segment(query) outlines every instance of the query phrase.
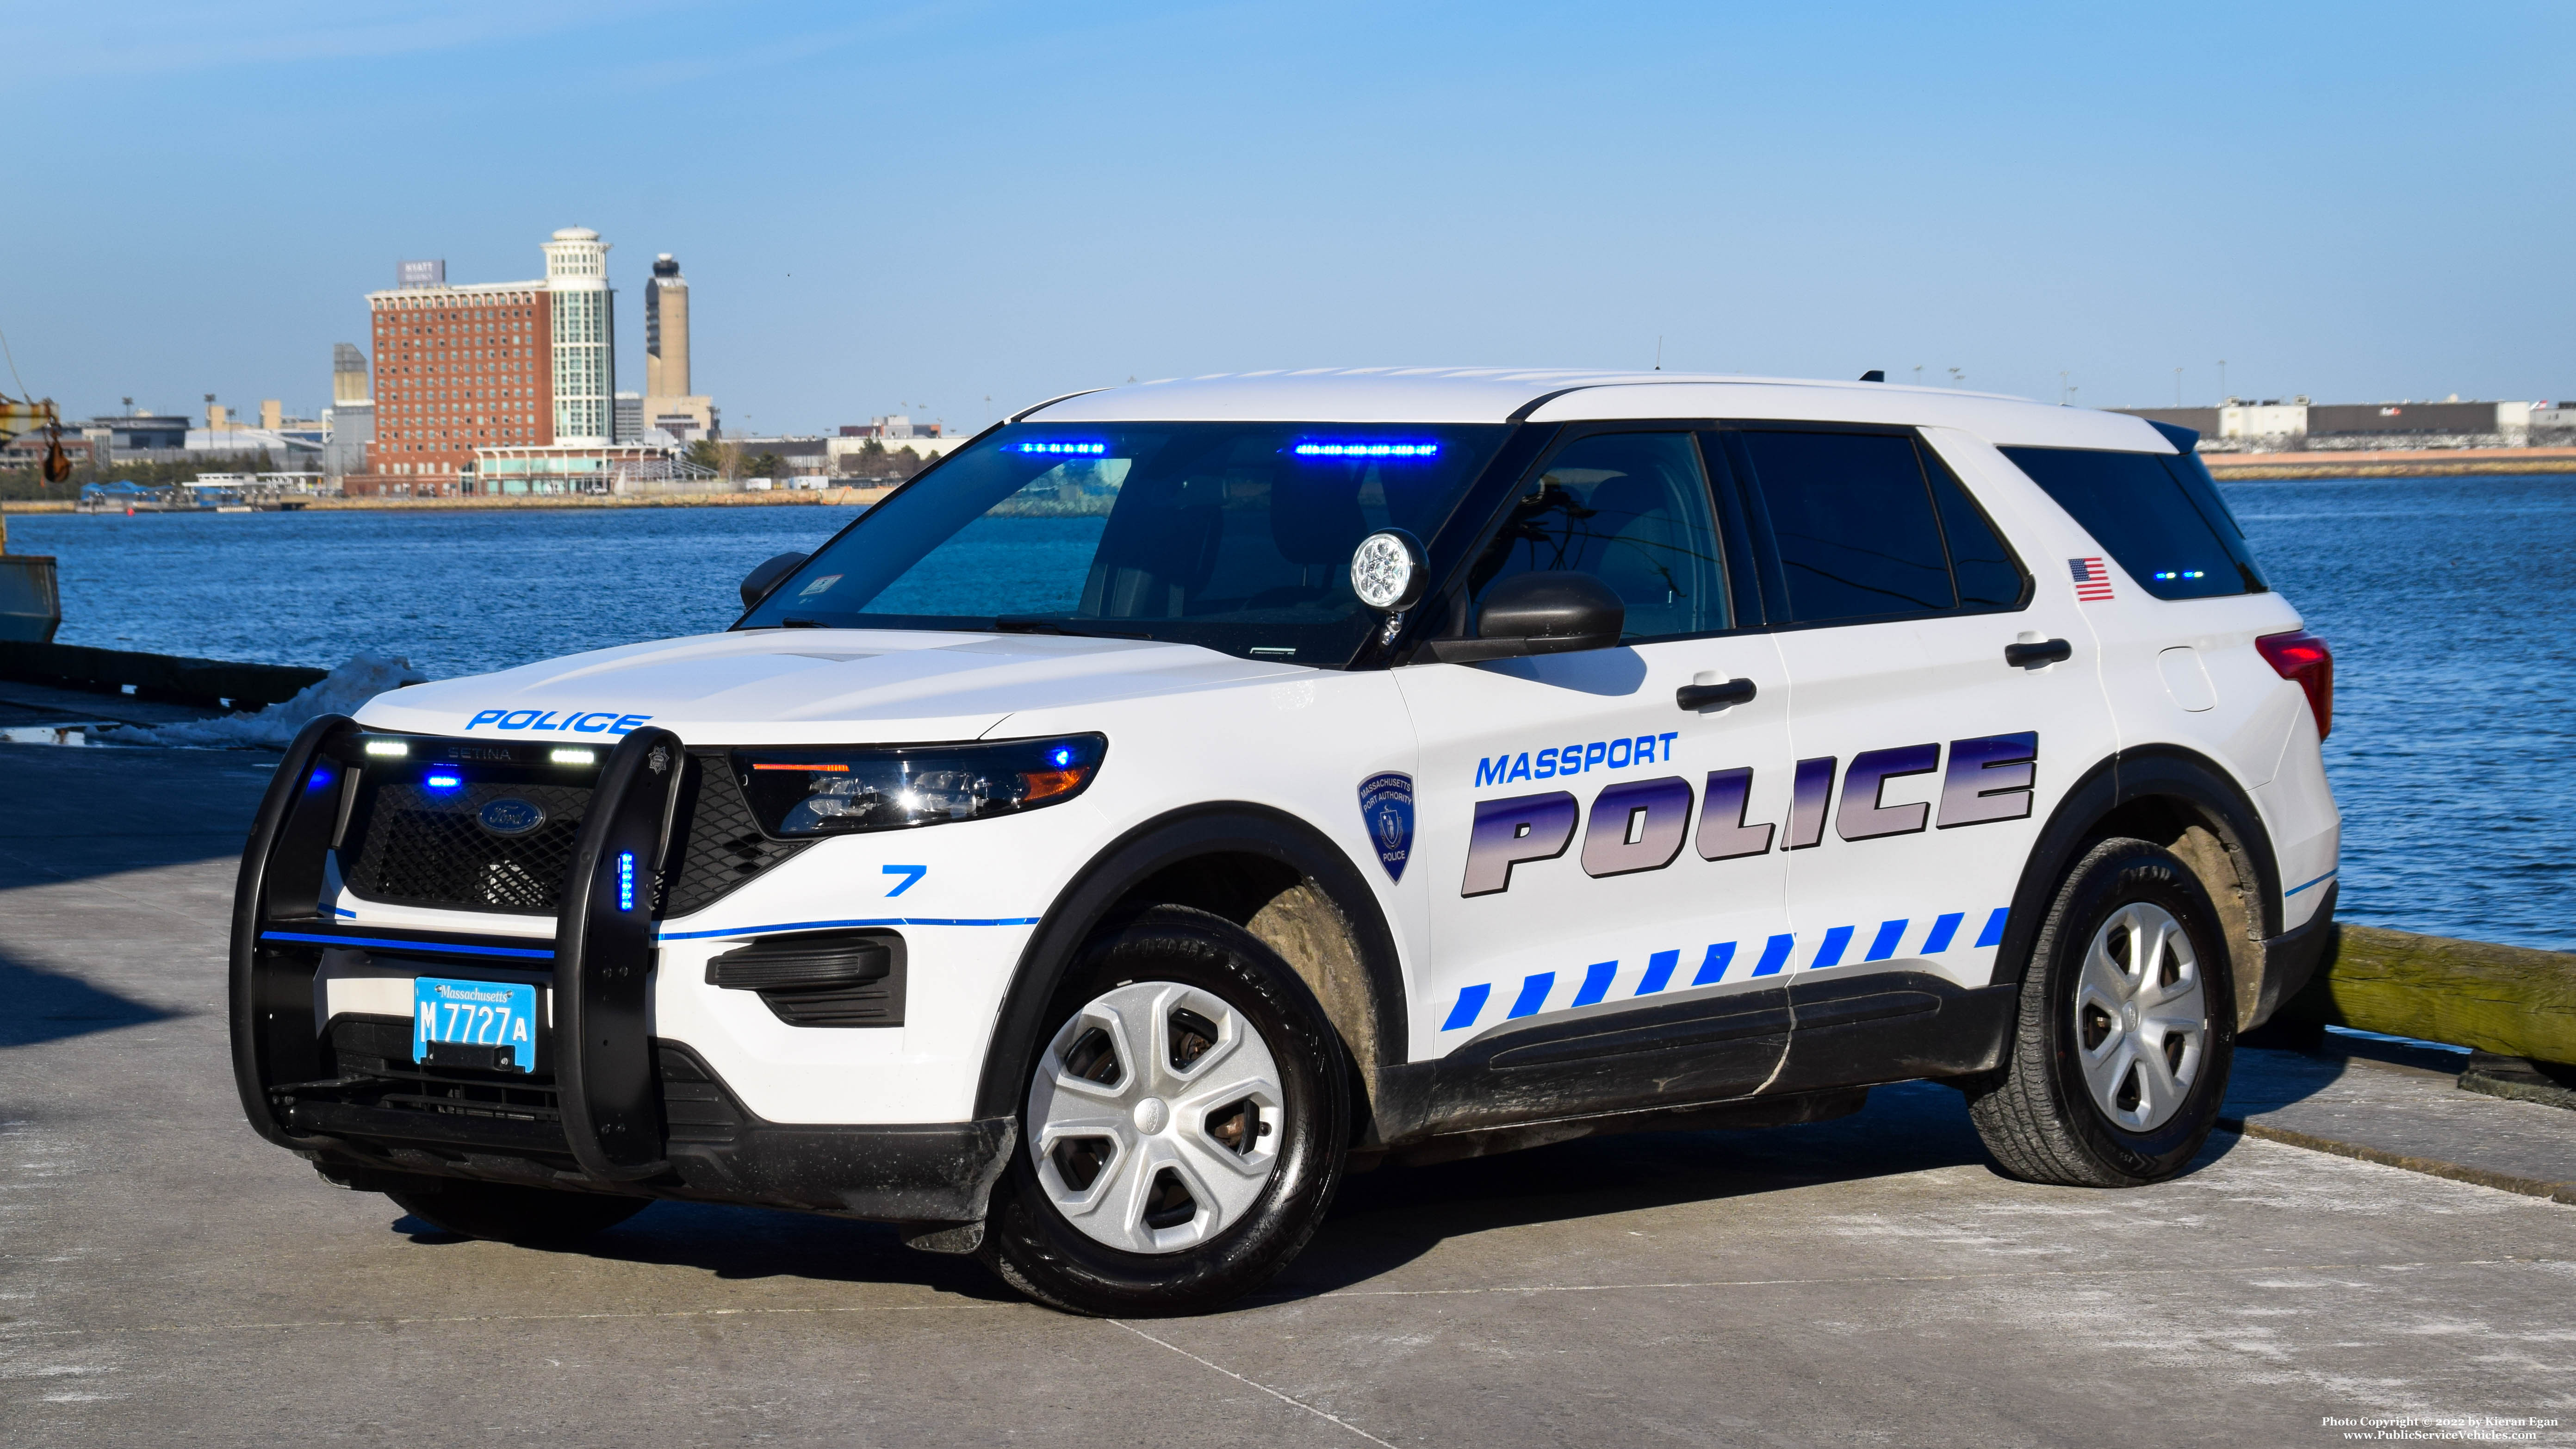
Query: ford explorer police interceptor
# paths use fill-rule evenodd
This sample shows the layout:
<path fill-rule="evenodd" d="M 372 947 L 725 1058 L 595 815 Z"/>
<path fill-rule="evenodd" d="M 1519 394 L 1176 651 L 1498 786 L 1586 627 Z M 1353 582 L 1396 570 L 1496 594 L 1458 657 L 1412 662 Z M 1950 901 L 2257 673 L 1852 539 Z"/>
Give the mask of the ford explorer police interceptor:
<path fill-rule="evenodd" d="M 267 792 L 241 872 L 230 964 L 234 1066 L 250 1123 L 323 1173 L 455 1232 L 530 1243 L 576 1240 L 663 1198 L 769 1205 L 893 1223 L 915 1247 L 974 1254 L 1034 1299 L 1083 1313 L 1193 1312 L 1246 1292 L 1298 1253 L 1354 1167 L 1481 1154 L 1604 1132 L 1811 1121 L 1857 1110 L 1870 1085 L 1925 1078 L 1957 1086 L 2000 1168 L 2030 1182 L 2124 1187 L 2179 1173 L 2213 1127 L 2235 1043 L 2312 972 L 2335 899 L 2339 821 L 2321 766 L 2332 657 L 2264 578 L 2185 432 L 2136 418 L 1940 389 L 1652 375 L 1385 369 L 1210 377 L 1074 394 L 1022 411 L 924 472 L 815 551 L 762 564 L 732 629 L 399 690 L 303 731 Z"/>

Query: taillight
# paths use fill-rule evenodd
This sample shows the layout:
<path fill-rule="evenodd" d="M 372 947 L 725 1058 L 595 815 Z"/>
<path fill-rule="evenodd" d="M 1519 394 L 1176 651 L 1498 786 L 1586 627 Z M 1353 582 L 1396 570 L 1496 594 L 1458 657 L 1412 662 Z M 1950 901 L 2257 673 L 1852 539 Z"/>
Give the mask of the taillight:
<path fill-rule="evenodd" d="M 2333 709 L 2333 655 L 2326 641 L 2312 633 L 2302 630 L 2257 638 L 2256 647 L 2282 678 L 2299 683 L 2308 698 L 2321 741 L 2330 732 Z"/>

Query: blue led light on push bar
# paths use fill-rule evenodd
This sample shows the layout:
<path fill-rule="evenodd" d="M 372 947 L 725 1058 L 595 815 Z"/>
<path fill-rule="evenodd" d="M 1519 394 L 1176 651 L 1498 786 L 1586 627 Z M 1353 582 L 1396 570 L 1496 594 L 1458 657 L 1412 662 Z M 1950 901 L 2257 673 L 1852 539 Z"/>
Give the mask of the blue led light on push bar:
<path fill-rule="evenodd" d="M 1441 445 L 1435 442 L 1406 443 L 1402 442 L 1308 442 L 1295 445 L 1293 453 L 1301 458 L 1431 458 L 1438 454 Z"/>
<path fill-rule="evenodd" d="M 434 770 L 425 776 L 423 782 L 427 789 L 438 791 L 445 791 L 461 788 L 464 782 L 461 775 L 448 771 Z"/>
<path fill-rule="evenodd" d="M 631 852 L 621 852 L 617 858 L 617 873 L 618 907 L 621 911 L 633 911 L 635 902 L 635 855 Z"/>
<path fill-rule="evenodd" d="M 1101 456 L 1106 454 L 1106 444 L 1098 442 L 1033 442 L 1014 444 L 1014 450 L 1027 454 L 1047 454 Z"/>

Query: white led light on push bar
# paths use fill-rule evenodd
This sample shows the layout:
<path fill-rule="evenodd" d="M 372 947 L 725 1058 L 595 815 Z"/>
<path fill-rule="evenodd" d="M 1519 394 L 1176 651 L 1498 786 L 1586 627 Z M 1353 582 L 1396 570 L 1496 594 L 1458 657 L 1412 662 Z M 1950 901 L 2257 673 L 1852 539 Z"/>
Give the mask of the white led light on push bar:
<path fill-rule="evenodd" d="M 551 751 L 550 758 L 553 763 L 568 765 L 589 765 L 595 762 L 597 757 L 593 750 L 578 748 L 556 748 Z"/>
<path fill-rule="evenodd" d="M 408 744 L 402 741 L 374 740 L 366 743 L 364 748 L 366 755 L 381 757 L 401 757 L 408 754 Z"/>

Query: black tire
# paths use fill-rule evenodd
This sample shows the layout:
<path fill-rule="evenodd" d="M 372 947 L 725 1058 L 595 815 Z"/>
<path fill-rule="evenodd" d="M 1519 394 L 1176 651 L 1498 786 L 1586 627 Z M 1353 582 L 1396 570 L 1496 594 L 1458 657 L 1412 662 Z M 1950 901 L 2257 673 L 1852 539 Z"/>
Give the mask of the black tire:
<path fill-rule="evenodd" d="M 2004 1069 L 1967 1090 L 1972 1121 L 1996 1163 L 2007 1174 L 2032 1183 L 2127 1188 L 2164 1180 L 2179 1174 L 2200 1150 L 2221 1111 L 2235 1042 L 2235 995 L 2226 943 L 2216 912 L 2199 878 L 2178 857 L 2148 841 L 2114 838 L 2093 846 L 2062 883 L 2039 932 L 2023 981 L 2014 1040 Z M 2143 1079 L 2126 1075 L 2106 1106 L 2085 1073 L 2085 1053 L 2122 1027 L 2105 1013 L 2079 1017 L 2078 991 L 2095 938 L 2132 904 L 2144 908 L 2126 920 L 2162 911 L 2182 928 L 2199 975 L 2201 1030 L 2197 1057 L 2180 1032 L 2190 1077 L 2163 1120 L 2149 1120 L 2132 1095 Z M 2114 1119 L 2113 1111 L 2126 1105 L 2141 1119 L 2133 1126 Z M 2142 1049 L 2133 1072 L 2146 1073 L 2155 1066 Z M 2148 1042 L 2131 1017 L 2126 1028 L 2143 1048 Z M 2172 1082 L 2177 1074 L 2170 1066 L 2156 1081 Z M 2160 1058 L 2166 1053 L 2161 1036 L 2151 1047 Z M 2105 938 L 2114 943 L 2127 932 L 2121 927 Z"/>
<path fill-rule="evenodd" d="M 1205 1312 L 1258 1287 L 1291 1262 L 1319 1228 L 1342 1178 L 1351 1114 L 1350 1074 L 1341 1040 L 1307 986 L 1277 954 L 1237 925 L 1204 911 L 1169 906 L 1151 909 L 1103 932 L 1075 960 L 1048 1011 L 1046 1030 L 1020 1072 L 1020 1144 L 995 1192 L 979 1257 L 1008 1284 L 1041 1303 L 1072 1313 L 1107 1316 L 1153 1316 Z M 1075 1226 L 1041 1180 L 1029 1100 L 1053 1041 L 1105 994 L 1168 982 L 1216 997 L 1256 1030 L 1274 1064 L 1279 1099 L 1275 1122 L 1256 1122 L 1253 1137 L 1277 1136 L 1266 1181 L 1245 1208 L 1202 1241 L 1173 1251 L 1129 1252 Z"/>
<path fill-rule="evenodd" d="M 423 1176 L 407 1179 L 401 1186 L 384 1188 L 385 1195 L 410 1214 L 450 1233 L 534 1247 L 570 1246 L 625 1221 L 649 1205 L 650 1199 Z"/>

